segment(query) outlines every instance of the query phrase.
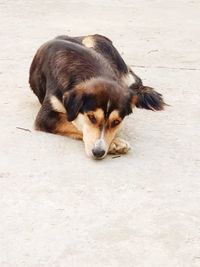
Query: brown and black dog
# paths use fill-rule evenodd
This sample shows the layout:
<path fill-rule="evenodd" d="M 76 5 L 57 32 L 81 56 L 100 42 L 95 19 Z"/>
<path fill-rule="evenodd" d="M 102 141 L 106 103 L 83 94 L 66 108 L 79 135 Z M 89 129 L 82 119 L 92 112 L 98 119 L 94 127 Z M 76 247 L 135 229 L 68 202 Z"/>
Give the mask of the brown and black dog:
<path fill-rule="evenodd" d="M 128 67 L 110 40 L 106 37 L 97 34 L 93 35 L 79 37 L 59 36 L 52 40 L 42 45 L 37 52 L 31 64 L 29 82 L 32 89 L 39 99 L 41 106 L 35 122 L 35 128 L 38 130 L 59 134 L 79 139 L 83 139 L 87 155 L 97 159 L 104 158 L 107 153 L 115 154 L 126 153 L 130 148 L 129 144 L 125 140 L 115 137 L 125 116 L 131 113 L 134 107 L 143 108 L 155 111 L 162 110 L 165 104 L 163 100 L 162 95 L 158 93 L 151 87 L 143 86 L 142 80 Z"/>

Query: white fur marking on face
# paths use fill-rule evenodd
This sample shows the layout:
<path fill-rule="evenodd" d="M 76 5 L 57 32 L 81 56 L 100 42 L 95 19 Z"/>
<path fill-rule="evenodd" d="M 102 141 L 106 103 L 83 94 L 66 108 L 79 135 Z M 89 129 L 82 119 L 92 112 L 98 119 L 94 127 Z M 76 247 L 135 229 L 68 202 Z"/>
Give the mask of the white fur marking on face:
<path fill-rule="evenodd" d="M 87 37 L 82 40 L 82 44 L 89 48 L 94 48 L 95 46 L 95 42 L 93 37 L 91 36 L 89 36 Z"/>
<path fill-rule="evenodd" d="M 126 74 L 124 77 L 123 75 L 123 80 L 129 88 L 130 85 L 131 87 L 131 85 L 136 83 L 136 80 L 134 76 L 130 73 Z"/>
<path fill-rule="evenodd" d="M 107 104 L 107 108 L 106 111 L 108 114 L 108 112 L 111 104 L 110 99 Z"/>
<path fill-rule="evenodd" d="M 106 152 L 108 148 L 106 144 L 104 136 L 105 134 L 105 127 L 103 127 L 101 134 L 99 139 L 97 139 L 94 145 L 94 148 L 99 148 L 105 150 Z"/>
<path fill-rule="evenodd" d="M 83 131 L 84 121 L 84 115 L 80 113 L 79 113 L 75 120 L 73 121 L 72 122 L 72 123 L 79 131 Z"/>
<path fill-rule="evenodd" d="M 60 112 L 62 113 L 66 113 L 66 110 L 63 104 L 62 103 L 56 96 L 52 95 L 50 98 L 50 102 L 54 111 Z"/>
<path fill-rule="evenodd" d="M 100 138 L 101 139 L 105 140 L 104 139 L 105 131 L 105 126 L 104 126 L 101 133 Z"/>

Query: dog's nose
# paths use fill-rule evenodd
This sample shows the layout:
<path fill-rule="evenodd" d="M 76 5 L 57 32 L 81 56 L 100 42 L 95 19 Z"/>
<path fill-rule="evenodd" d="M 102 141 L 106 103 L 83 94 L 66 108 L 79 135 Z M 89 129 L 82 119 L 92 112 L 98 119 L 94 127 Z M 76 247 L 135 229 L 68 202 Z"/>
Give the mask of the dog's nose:
<path fill-rule="evenodd" d="M 92 150 L 92 152 L 94 156 L 94 157 L 98 158 L 102 158 L 100 157 L 104 156 L 105 152 L 106 151 L 100 148 L 96 148 Z"/>

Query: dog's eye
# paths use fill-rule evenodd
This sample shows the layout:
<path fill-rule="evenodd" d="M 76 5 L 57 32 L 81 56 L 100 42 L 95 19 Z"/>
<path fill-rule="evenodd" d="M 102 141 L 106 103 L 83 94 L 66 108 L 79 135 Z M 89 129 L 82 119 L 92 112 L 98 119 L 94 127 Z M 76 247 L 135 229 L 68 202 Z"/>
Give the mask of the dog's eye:
<path fill-rule="evenodd" d="M 113 120 L 111 123 L 111 127 L 113 128 L 118 125 L 119 125 L 121 121 L 117 119 Z"/>
<path fill-rule="evenodd" d="M 93 114 L 89 114 L 87 115 L 90 121 L 94 124 L 96 124 L 97 121 L 94 115 Z"/>

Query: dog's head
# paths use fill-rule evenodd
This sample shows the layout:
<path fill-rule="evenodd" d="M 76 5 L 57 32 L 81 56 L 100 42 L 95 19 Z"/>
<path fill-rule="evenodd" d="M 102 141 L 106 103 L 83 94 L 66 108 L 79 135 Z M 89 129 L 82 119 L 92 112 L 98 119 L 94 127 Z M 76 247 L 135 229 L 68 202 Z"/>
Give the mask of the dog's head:
<path fill-rule="evenodd" d="M 134 106 L 154 110 L 159 110 L 163 109 L 164 103 L 161 95 L 156 92 L 151 88 L 142 86 L 140 89 L 130 88 L 120 85 L 115 82 L 102 79 L 93 79 L 80 84 L 73 90 L 65 93 L 63 97 L 63 103 L 67 111 L 67 119 L 73 123 L 77 128 L 83 132 L 83 140 L 85 144 L 85 148 L 87 155 L 97 159 L 101 159 L 107 154 L 110 145 L 120 127 L 125 116 L 131 113 Z"/>

